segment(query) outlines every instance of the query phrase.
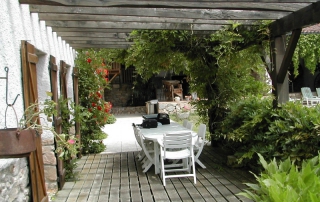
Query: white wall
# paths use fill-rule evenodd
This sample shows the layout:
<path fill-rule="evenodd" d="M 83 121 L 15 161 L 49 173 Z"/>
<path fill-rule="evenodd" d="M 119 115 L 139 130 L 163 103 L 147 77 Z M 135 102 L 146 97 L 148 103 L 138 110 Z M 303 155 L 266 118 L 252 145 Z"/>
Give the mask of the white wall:
<path fill-rule="evenodd" d="M 23 114 L 23 102 L 21 66 L 21 56 L 20 52 L 21 44 L 21 40 L 25 40 L 34 45 L 38 52 L 39 61 L 37 65 L 38 83 L 38 89 L 39 101 L 42 101 L 47 98 L 46 91 L 51 91 L 49 73 L 48 68 L 50 55 L 53 55 L 56 59 L 58 67 L 60 64 L 60 60 L 64 60 L 69 65 L 73 68 L 74 64 L 75 51 L 64 41 L 54 33 L 50 27 L 46 27 L 44 21 L 39 21 L 38 14 L 30 14 L 28 5 L 20 5 L 18 0 L 0 0 L 0 77 L 5 77 L 6 73 L 4 70 L 5 66 L 9 68 L 8 83 L 8 103 L 11 104 L 17 95 L 20 94 L 14 106 L 19 120 Z M 6 106 L 6 83 L 5 79 L 0 79 L 0 130 L 5 127 L 12 128 L 16 128 L 16 118 L 11 107 L 8 108 L 7 114 L 5 114 Z M 73 99 L 72 78 L 71 76 L 72 70 L 69 70 L 67 78 L 68 86 L 68 97 Z M 43 142 L 53 142 L 53 135 L 48 132 L 44 132 L 42 139 Z M 19 161 L 19 159 L 0 159 L 0 170 L 7 164 L 12 161 Z M 5 122 L 5 116 L 6 118 L 6 125 Z"/>

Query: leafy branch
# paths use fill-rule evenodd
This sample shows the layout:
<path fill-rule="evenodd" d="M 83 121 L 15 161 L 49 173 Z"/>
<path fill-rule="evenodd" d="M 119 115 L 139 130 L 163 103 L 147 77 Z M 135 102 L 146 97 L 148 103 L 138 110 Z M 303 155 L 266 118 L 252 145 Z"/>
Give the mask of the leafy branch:
<path fill-rule="evenodd" d="M 57 116 L 57 112 L 56 107 L 57 103 L 50 99 L 47 99 L 43 102 L 36 102 L 30 105 L 25 111 L 23 116 L 20 120 L 18 130 L 20 131 L 22 130 L 33 129 L 39 133 L 37 134 L 41 134 L 43 130 L 51 131 L 57 143 L 56 151 L 54 151 L 58 154 L 60 159 L 69 160 L 76 157 L 79 148 L 76 137 L 74 135 L 66 134 L 59 134 L 55 131 L 53 126 L 46 124 L 39 121 L 44 118 L 43 115 L 47 116 L 47 122 L 53 122 L 53 116 Z M 53 95 L 49 92 L 47 92 L 48 97 Z"/>

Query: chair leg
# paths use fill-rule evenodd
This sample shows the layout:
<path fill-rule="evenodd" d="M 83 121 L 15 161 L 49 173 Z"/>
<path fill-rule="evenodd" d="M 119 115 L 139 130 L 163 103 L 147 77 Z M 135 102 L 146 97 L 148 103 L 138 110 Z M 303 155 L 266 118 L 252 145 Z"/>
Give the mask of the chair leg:
<path fill-rule="evenodd" d="M 153 164 L 153 163 L 149 161 L 147 165 L 145 166 L 143 171 L 144 173 L 148 171 Z M 145 165 L 145 164 L 144 163 L 144 165 Z"/>
<path fill-rule="evenodd" d="M 196 183 L 196 176 L 195 165 L 195 161 L 194 156 L 190 157 L 192 158 L 192 163 L 193 167 L 192 165 L 193 169 L 194 183 L 195 185 Z"/>
<path fill-rule="evenodd" d="M 164 163 L 162 155 L 161 156 L 161 174 L 162 176 L 163 186 L 166 186 L 166 182 L 165 179 L 166 181 L 165 174 L 165 170 Z"/>
<path fill-rule="evenodd" d="M 198 165 L 204 169 L 207 167 L 198 159 L 197 159 L 195 160 Z"/>
<path fill-rule="evenodd" d="M 138 157 L 138 161 L 141 161 L 144 157 L 145 156 L 143 151 L 140 151 L 136 156 L 137 159 Z"/>

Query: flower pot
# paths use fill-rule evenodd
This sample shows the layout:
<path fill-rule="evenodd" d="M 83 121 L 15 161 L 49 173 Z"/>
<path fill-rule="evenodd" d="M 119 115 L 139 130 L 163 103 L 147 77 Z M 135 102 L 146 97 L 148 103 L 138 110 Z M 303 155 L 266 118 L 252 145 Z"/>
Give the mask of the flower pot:
<path fill-rule="evenodd" d="M 36 150 L 36 142 L 35 144 L 36 131 L 31 129 L 18 131 L 18 129 L 16 128 L 11 128 L 7 129 L 0 129 L 0 158 L 19 158 L 23 157 L 28 156 L 30 152 L 32 152 Z"/>

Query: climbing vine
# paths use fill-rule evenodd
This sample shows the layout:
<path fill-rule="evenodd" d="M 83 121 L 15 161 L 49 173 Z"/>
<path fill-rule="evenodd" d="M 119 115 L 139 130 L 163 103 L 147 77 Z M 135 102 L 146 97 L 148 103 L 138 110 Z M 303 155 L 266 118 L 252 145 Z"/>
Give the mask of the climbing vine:
<path fill-rule="evenodd" d="M 316 68 L 316 67 L 320 62 L 320 34 L 301 34 L 296 48 L 294 54 L 293 59 L 294 71 L 294 75 L 296 76 L 300 75 L 298 70 L 301 59 L 304 61 L 304 66 L 308 69 L 313 73 L 315 72 Z"/>
<path fill-rule="evenodd" d="M 214 130 L 214 124 L 221 119 L 225 110 L 231 102 L 235 102 L 250 94 L 264 94 L 268 90 L 265 84 L 265 65 L 261 57 L 263 50 L 267 49 L 268 39 L 268 34 L 267 23 L 251 27 L 247 27 L 236 24 L 210 35 L 196 35 L 190 31 L 148 31 L 144 30 L 136 31 L 131 34 L 132 39 L 135 43 L 128 51 L 127 57 L 124 59 L 126 66 L 131 65 L 135 66 L 136 70 L 143 78 L 147 79 L 163 70 L 167 70 L 177 74 L 182 73 L 186 75 L 192 91 L 197 92 L 201 101 L 194 102 L 204 122 L 209 120 L 211 129 Z"/>

